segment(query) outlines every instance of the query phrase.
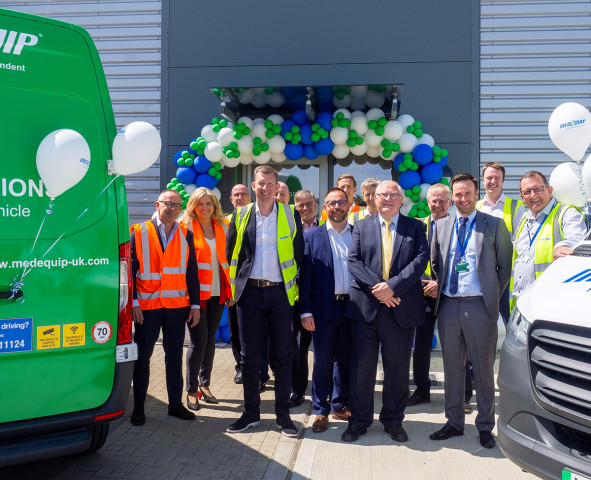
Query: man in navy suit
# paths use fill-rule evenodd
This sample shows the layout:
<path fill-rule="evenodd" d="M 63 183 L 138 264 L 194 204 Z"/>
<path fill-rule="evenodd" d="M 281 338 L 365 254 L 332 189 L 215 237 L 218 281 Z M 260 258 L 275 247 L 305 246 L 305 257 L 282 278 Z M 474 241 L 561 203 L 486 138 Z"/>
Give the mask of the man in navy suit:
<path fill-rule="evenodd" d="M 403 199 L 401 187 L 395 181 L 382 181 L 376 189 L 376 202 L 378 214 L 355 223 L 349 255 L 348 268 L 354 279 L 345 315 L 351 320 L 352 351 L 351 358 L 351 415 L 348 428 L 342 435 L 342 440 L 349 442 L 358 440 L 372 423 L 374 410 L 373 400 L 379 350 L 381 343 L 384 375 L 380 421 L 395 442 L 404 442 L 409 439 L 402 425 L 408 397 L 409 368 L 414 328 L 426 323 L 423 292 L 421 277 L 428 263 L 429 252 L 424 223 L 399 214 Z"/>
<path fill-rule="evenodd" d="M 349 413 L 348 398 L 350 351 L 350 334 L 348 324 L 344 316 L 345 306 L 348 300 L 352 278 L 347 269 L 347 258 L 353 227 L 347 223 L 348 207 L 347 193 L 338 188 L 333 188 L 326 194 L 324 206 L 327 216 L 327 222 L 306 234 L 304 259 L 300 271 L 300 306 L 302 327 L 311 332 L 314 345 L 314 364 L 312 378 L 312 400 L 316 417 L 311 429 L 315 432 L 326 431 L 332 402 L 333 418 L 348 420 Z"/>

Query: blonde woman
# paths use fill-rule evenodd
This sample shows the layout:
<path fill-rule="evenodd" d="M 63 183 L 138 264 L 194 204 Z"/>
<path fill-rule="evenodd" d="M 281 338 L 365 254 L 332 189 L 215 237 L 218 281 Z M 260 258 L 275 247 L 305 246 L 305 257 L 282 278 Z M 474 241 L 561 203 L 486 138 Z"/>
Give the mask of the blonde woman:
<path fill-rule="evenodd" d="M 210 387 L 211 374 L 215 352 L 215 336 L 219 327 L 224 305 L 230 306 L 234 303 L 232 300 L 229 275 L 229 267 L 226 257 L 226 238 L 227 224 L 223 216 L 219 201 L 212 191 L 201 186 L 191 194 L 180 222 L 193 232 L 194 243 L 199 271 L 200 293 L 201 321 L 196 325 L 189 328 L 190 342 L 186 359 L 186 373 L 187 407 L 192 410 L 199 410 L 198 389 L 201 393 L 202 399 L 207 403 L 217 404 L 218 401 L 211 392 Z"/>

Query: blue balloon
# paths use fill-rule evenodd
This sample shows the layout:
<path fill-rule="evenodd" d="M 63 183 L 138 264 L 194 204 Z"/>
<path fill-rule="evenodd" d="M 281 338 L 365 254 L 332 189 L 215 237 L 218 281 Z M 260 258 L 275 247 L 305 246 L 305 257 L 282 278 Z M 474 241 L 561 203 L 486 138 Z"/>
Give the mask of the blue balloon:
<path fill-rule="evenodd" d="M 318 156 L 318 154 L 316 150 L 313 145 L 305 145 L 304 148 L 304 157 L 310 160 L 315 160 Z"/>
<path fill-rule="evenodd" d="M 204 156 L 197 156 L 194 161 L 193 167 L 196 172 L 199 173 L 205 173 L 211 168 L 212 164 L 213 163 Z"/>
<path fill-rule="evenodd" d="M 284 97 L 287 100 L 291 100 L 292 97 L 296 95 L 297 91 L 297 89 L 293 87 L 281 87 L 280 92 Z"/>
<path fill-rule="evenodd" d="M 435 163 L 431 163 L 422 167 L 420 175 L 424 183 L 433 184 L 440 182 L 443 175 L 443 170 L 440 164 Z"/>
<path fill-rule="evenodd" d="M 299 110 L 293 113 L 291 120 L 292 119 L 297 125 L 301 126 L 305 124 L 308 124 L 308 118 L 306 113 L 305 110 Z"/>
<path fill-rule="evenodd" d="M 216 332 L 215 338 L 215 342 L 218 343 L 220 339 L 220 335 L 221 335 L 220 329 L 219 328 Z"/>
<path fill-rule="evenodd" d="M 290 131 L 293 126 L 296 126 L 296 123 L 292 120 L 285 120 L 281 125 L 281 135 L 285 137 L 285 134 Z"/>
<path fill-rule="evenodd" d="M 177 165 L 177 160 L 182 157 L 182 152 L 185 150 L 180 150 L 176 152 L 173 158 L 175 165 Z"/>
<path fill-rule="evenodd" d="M 203 187 L 207 188 L 211 190 L 217 185 L 218 181 L 215 177 L 213 177 L 206 173 L 202 173 L 202 174 L 197 175 L 197 177 L 194 183 L 195 183 L 197 187 Z"/>
<path fill-rule="evenodd" d="M 398 184 L 405 190 L 421 184 L 421 175 L 415 171 L 407 170 L 409 171 L 404 172 L 400 174 Z"/>
<path fill-rule="evenodd" d="M 300 127 L 301 142 L 305 145 L 309 145 L 313 143 L 313 141 L 311 137 L 313 133 L 311 126 L 309 124 L 305 124 Z"/>
<path fill-rule="evenodd" d="M 442 168 L 446 166 L 448 162 L 448 156 L 444 156 L 446 157 L 441 157 L 439 164 Z"/>
<path fill-rule="evenodd" d="M 402 153 L 397 154 L 394 159 L 393 162 L 393 168 L 399 171 L 399 167 L 403 162 L 405 153 L 401 152 Z"/>
<path fill-rule="evenodd" d="M 322 87 L 318 87 L 314 88 L 315 96 L 318 102 L 325 102 L 332 101 L 333 95 L 331 88 L 332 87 L 326 86 L 320 86 Z"/>
<path fill-rule="evenodd" d="M 230 343 L 229 328 L 228 326 L 224 326 L 219 329 L 221 341 L 225 343 Z"/>
<path fill-rule="evenodd" d="M 415 161 L 420 165 L 425 165 L 432 161 L 433 157 L 433 152 L 432 147 L 426 144 L 418 144 L 413 150 L 412 154 Z"/>
<path fill-rule="evenodd" d="M 332 152 L 334 148 L 334 144 L 329 137 L 325 139 L 321 139 L 316 142 L 315 141 L 314 147 L 316 151 L 319 155 L 328 155 Z"/>
<path fill-rule="evenodd" d="M 294 144 L 290 142 L 287 142 L 284 152 L 285 156 L 289 159 L 294 161 L 299 159 L 303 157 L 304 153 L 303 144 Z"/>
<path fill-rule="evenodd" d="M 194 183 L 195 179 L 197 175 L 195 171 L 192 167 L 179 167 L 176 172 L 176 176 L 179 181 L 185 185 Z"/>
<path fill-rule="evenodd" d="M 437 337 L 434 333 L 432 340 L 432 347 L 430 348 L 434 349 L 437 344 Z"/>
<path fill-rule="evenodd" d="M 315 116 L 315 123 L 319 124 L 321 128 L 322 128 L 327 131 L 329 131 L 333 128 L 331 123 L 333 116 L 331 112 L 322 112 Z"/>
<path fill-rule="evenodd" d="M 219 327 L 223 327 L 228 325 L 228 312 L 227 307 L 224 307 L 222 315 L 220 322 Z"/>
<path fill-rule="evenodd" d="M 305 108 L 307 97 L 306 93 L 305 92 L 300 92 L 295 95 L 290 101 L 288 106 L 290 106 L 293 108 Z"/>

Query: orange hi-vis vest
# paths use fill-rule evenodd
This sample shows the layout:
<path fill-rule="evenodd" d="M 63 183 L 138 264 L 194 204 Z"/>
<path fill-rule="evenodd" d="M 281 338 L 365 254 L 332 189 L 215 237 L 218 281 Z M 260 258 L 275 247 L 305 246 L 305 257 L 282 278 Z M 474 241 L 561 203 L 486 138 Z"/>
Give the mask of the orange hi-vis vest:
<path fill-rule="evenodd" d="M 355 203 L 354 203 L 349 211 L 348 215 L 353 214 L 351 213 L 360 212 L 361 210 L 361 206 Z M 325 222 L 326 222 L 327 218 L 327 214 L 325 209 L 323 209 L 321 215 L 321 220 Z"/>
<path fill-rule="evenodd" d="M 142 310 L 149 310 L 161 308 L 177 308 L 188 307 L 190 303 L 187 295 L 186 274 L 189 255 L 189 245 L 186 240 L 187 228 L 179 225 L 172 239 L 168 244 L 166 250 L 163 252 L 156 227 L 149 221 L 144 223 L 134 225 L 136 254 L 139 262 L 139 268 L 136 281 L 136 286 L 139 305 Z"/>
<path fill-rule="evenodd" d="M 196 256 L 198 264 L 198 270 L 200 289 L 200 300 L 204 301 L 211 298 L 211 289 L 213 277 L 213 273 L 212 268 L 217 268 L 217 266 L 212 266 L 211 255 L 211 250 L 203 234 L 202 228 L 197 220 L 193 220 L 190 225 L 189 229 L 193 232 Z M 216 252 L 219 264 L 222 268 L 225 281 L 221 278 L 220 287 L 225 289 L 225 294 L 226 298 L 232 298 L 229 267 L 226 256 L 226 237 L 227 227 L 226 223 L 219 225 L 214 220 L 213 222 L 216 246 Z"/>

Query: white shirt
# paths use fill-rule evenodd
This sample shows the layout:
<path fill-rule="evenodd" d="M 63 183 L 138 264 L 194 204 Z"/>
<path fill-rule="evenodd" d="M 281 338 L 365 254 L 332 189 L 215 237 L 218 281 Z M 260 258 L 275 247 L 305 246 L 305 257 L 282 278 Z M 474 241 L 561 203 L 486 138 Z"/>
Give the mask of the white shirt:
<path fill-rule="evenodd" d="M 256 247 L 254 260 L 250 276 L 250 278 L 275 282 L 282 282 L 283 280 L 279 260 L 277 245 L 277 203 L 274 202 L 272 212 L 266 217 L 261 214 L 258 204 L 255 201 L 256 239 Z"/>
<path fill-rule="evenodd" d="M 174 236 L 175 233 L 178 228 L 178 224 L 175 222 L 172 230 L 169 236 L 167 238 L 165 231 L 165 226 L 160 220 L 158 216 L 156 216 L 157 231 L 158 231 L 162 244 L 163 251 L 165 251 L 168 245 Z"/>
<path fill-rule="evenodd" d="M 488 214 L 498 218 L 502 218 L 503 216 L 504 205 L 507 198 L 503 192 L 494 204 L 490 203 L 486 195 L 481 206 L 480 211 Z"/>

